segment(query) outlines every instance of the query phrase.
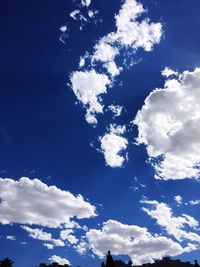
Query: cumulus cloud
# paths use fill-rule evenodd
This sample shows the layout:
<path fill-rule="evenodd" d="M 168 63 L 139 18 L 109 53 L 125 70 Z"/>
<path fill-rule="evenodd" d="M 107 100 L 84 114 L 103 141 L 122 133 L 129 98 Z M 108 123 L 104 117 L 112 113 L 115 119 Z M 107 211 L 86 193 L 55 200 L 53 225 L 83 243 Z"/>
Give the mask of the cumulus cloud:
<path fill-rule="evenodd" d="M 194 232 L 197 228 L 199 225 L 198 221 L 193 218 L 193 217 L 186 214 L 182 214 L 181 216 L 175 217 L 170 207 L 166 204 L 162 202 L 160 203 L 156 201 L 155 201 L 144 200 L 140 202 L 152 206 L 149 208 L 143 207 L 142 210 L 146 212 L 150 217 L 156 219 L 157 224 L 163 228 L 169 235 L 173 236 L 179 241 L 187 240 L 196 242 L 200 243 L 200 235 Z M 186 226 L 191 228 L 193 231 L 187 231 L 185 230 Z"/>
<path fill-rule="evenodd" d="M 23 176 L 19 181 L 8 178 L 0 178 L 0 196 L 1 200 L 0 205 L 0 222 L 3 224 L 13 223 L 26 224 L 33 224 L 50 227 L 58 227 L 70 221 L 70 218 L 77 217 L 78 219 L 89 218 L 95 216 L 95 207 L 83 199 L 82 195 L 75 196 L 68 191 L 61 190 L 55 186 L 49 186 L 37 179 L 32 180 Z"/>
<path fill-rule="evenodd" d="M 55 262 L 61 265 L 65 265 L 65 264 L 70 266 L 70 264 L 69 260 L 68 260 L 65 258 L 61 258 L 60 256 L 54 255 L 50 257 L 49 260 L 51 262 Z"/>
<path fill-rule="evenodd" d="M 71 244 L 75 244 L 79 241 L 75 236 L 73 233 L 75 232 L 71 229 L 65 229 L 67 230 L 62 230 L 60 233 L 60 238 L 63 240 L 67 241 Z"/>
<path fill-rule="evenodd" d="M 168 79 L 165 83 L 164 88 L 160 89 L 156 89 L 147 97 L 143 106 L 136 116 L 134 122 L 138 127 L 139 134 L 137 139 L 137 143 L 146 145 L 148 155 L 151 163 L 154 167 L 156 172 L 155 178 L 167 180 L 172 179 L 180 179 L 191 178 L 198 179 L 199 177 L 200 153 L 199 155 L 200 147 L 200 89 L 199 85 L 200 81 L 200 68 L 197 68 L 193 71 L 185 71 L 175 78 Z"/>
<path fill-rule="evenodd" d="M 98 96 L 100 95 L 107 92 L 107 90 L 106 86 L 110 84 L 108 77 L 104 74 L 97 73 L 94 69 L 90 71 L 81 72 L 83 71 L 77 71 L 73 73 L 72 74 L 70 79 L 72 84 L 72 88 L 78 100 L 83 103 L 84 106 L 86 106 L 87 110 L 86 118 L 87 122 L 93 124 L 97 122 L 95 115 L 97 113 L 103 113 L 103 106 L 101 102 L 101 98 Z"/>
<path fill-rule="evenodd" d="M 102 229 L 99 230 L 95 229 L 90 229 L 86 234 L 86 240 L 79 244 L 79 251 L 84 252 L 88 249 L 91 249 L 94 254 L 100 257 L 105 256 L 106 251 L 111 250 L 113 255 L 129 255 L 135 265 L 139 265 L 145 263 L 154 261 L 154 259 L 161 259 L 164 255 L 175 256 L 185 252 L 189 252 L 197 248 L 194 245 L 190 244 L 183 248 L 179 243 L 175 242 L 169 238 L 162 236 L 157 235 L 153 235 L 148 232 L 147 228 L 143 228 L 136 225 L 131 225 L 123 224 L 117 221 L 113 220 L 109 220 L 104 223 Z M 84 249 L 81 251 L 81 246 Z"/>
<path fill-rule="evenodd" d="M 100 104 L 101 100 L 100 95 L 108 93 L 105 86 L 111 83 L 110 81 L 114 82 L 114 78 L 124 69 L 120 66 L 117 67 L 116 58 L 121 55 L 121 52 L 125 50 L 134 53 L 140 48 L 144 49 L 146 51 L 151 51 L 154 45 L 160 42 L 162 35 L 162 27 L 161 23 L 153 23 L 147 18 L 140 21 L 138 20 L 141 15 L 146 12 L 146 11 L 140 3 L 135 0 L 125 0 L 122 5 L 118 13 L 115 17 L 115 21 L 116 31 L 111 32 L 99 39 L 93 48 L 93 52 L 89 55 L 87 54 L 88 63 L 86 66 L 84 57 L 81 57 L 81 61 L 79 67 L 88 69 L 81 72 L 73 72 L 70 77 L 72 89 L 78 99 L 87 109 L 86 119 L 89 123 L 93 124 L 97 123 L 96 115 L 103 112 L 103 105 Z M 102 78 L 106 79 L 102 88 L 97 94 L 96 86 L 91 86 L 94 81 L 94 73 L 97 75 L 96 66 L 100 64 Z M 81 86 L 84 87 L 83 91 L 79 89 L 79 94 L 77 94 L 76 84 L 73 80 L 74 74 L 83 77 L 87 76 L 87 83 Z M 86 91 L 91 95 L 95 96 L 95 107 L 97 104 L 100 108 L 95 108 L 89 100 L 82 101 Z M 92 81 L 89 81 L 90 77 Z"/>
<path fill-rule="evenodd" d="M 128 142 L 126 138 L 122 136 L 125 132 L 126 130 L 127 129 L 123 126 L 110 125 L 110 128 L 107 133 L 103 136 L 99 138 L 99 140 L 101 144 L 101 151 L 103 152 L 105 160 L 107 165 L 114 168 L 117 167 L 122 167 L 124 162 L 127 157 L 127 154 L 124 155 L 123 152 L 127 148 L 128 144 Z"/>
<path fill-rule="evenodd" d="M 28 227 L 29 226 L 22 226 L 22 230 L 23 228 L 27 233 L 28 231 L 29 236 L 34 239 L 38 240 L 51 242 L 51 244 L 47 243 L 43 243 L 45 244 L 43 245 L 49 249 L 53 249 L 55 247 L 61 247 L 65 246 L 65 244 L 62 240 L 58 239 L 54 239 L 51 234 L 46 232 L 41 229 Z"/>

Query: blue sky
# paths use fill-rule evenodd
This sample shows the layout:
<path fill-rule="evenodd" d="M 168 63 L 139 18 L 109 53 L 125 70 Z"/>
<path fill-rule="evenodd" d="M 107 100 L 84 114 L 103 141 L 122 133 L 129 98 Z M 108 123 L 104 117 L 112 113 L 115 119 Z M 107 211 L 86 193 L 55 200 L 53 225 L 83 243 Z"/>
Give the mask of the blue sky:
<path fill-rule="evenodd" d="M 15 261 L 15 267 L 35 266 L 41 262 L 56 261 L 73 265 L 90 266 L 98 266 L 109 248 L 115 258 L 127 260 L 131 258 L 134 264 L 142 264 L 167 256 L 193 261 L 199 256 L 200 235 L 199 230 L 199 207 L 200 203 L 199 186 L 200 141 L 199 137 L 200 111 L 200 85 L 199 31 L 200 21 L 199 12 L 200 4 L 198 0 L 188 1 L 143 0 L 103 1 L 94 0 L 26 1 L 17 2 L 12 0 L 1 4 L 1 40 L 0 139 L 1 154 L 0 167 L 0 226 L 1 258 L 9 256 Z"/>

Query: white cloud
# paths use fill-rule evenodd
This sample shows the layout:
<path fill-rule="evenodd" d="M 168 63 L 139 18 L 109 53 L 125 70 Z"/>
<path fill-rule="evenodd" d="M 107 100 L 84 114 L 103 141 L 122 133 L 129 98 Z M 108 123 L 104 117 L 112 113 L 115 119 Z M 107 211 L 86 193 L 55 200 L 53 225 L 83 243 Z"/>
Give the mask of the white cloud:
<path fill-rule="evenodd" d="M 103 152 L 105 159 L 107 165 L 114 168 L 117 167 L 122 167 L 123 163 L 127 157 L 126 153 L 125 155 L 122 154 L 125 149 L 126 151 L 127 145 L 128 147 L 128 142 L 126 138 L 121 136 L 125 131 L 126 130 L 124 126 L 122 126 L 110 125 L 110 128 L 108 132 L 104 136 L 99 138 L 99 140 L 101 144 L 101 151 Z"/>
<path fill-rule="evenodd" d="M 163 228 L 165 229 L 168 234 L 173 236 L 179 241 L 188 240 L 200 243 L 200 236 L 196 233 L 193 231 L 198 229 L 197 228 L 199 224 L 197 220 L 196 220 L 192 217 L 186 214 L 182 214 L 182 215 L 177 217 L 173 216 L 173 214 L 171 208 L 166 204 L 161 202 L 144 200 L 140 202 L 146 204 L 153 206 L 150 208 L 143 207 L 142 210 L 144 211 L 152 218 L 156 219 L 157 224 Z M 185 230 L 186 226 L 192 228 L 193 232 Z"/>
<path fill-rule="evenodd" d="M 60 27 L 60 31 L 63 33 L 65 33 L 67 30 L 67 25 L 64 25 Z"/>
<path fill-rule="evenodd" d="M 15 236 L 11 236 L 9 235 L 5 238 L 8 240 L 16 241 L 14 240 L 16 240 L 16 237 Z"/>
<path fill-rule="evenodd" d="M 108 108 L 112 113 L 113 111 L 114 117 L 119 117 L 121 114 L 123 110 L 123 107 L 118 105 L 114 105 L 112 104 L 108 106 Z"/>
<path fill-rule="evenodd" d="M 55 247 L 54 246 L 53 244 L 45 243 L 44 244 L 44 245 L 47 249 L 51 250 Z"/>
<path fill-rule="evenodd" d="M 75 10 L 70 13 L 70 17 L 74 19 L 74 20 L 78 20 L 78 19 L 80 15 L 80 10 Z"/>
<path fill-rule="evenodd" d="M 200 68 L 196 68 L 193 72 L 185 71 L 176 78 L 169 79 L 166 81 L 163 89 L 156 89 L 146 98 L 145 103 L 135 118 L 134 123 L 138 126 L 139 134 L 137 140 L 138 144 L 145 144 L 147 149 L 148 155 L 156 172 L 155 178 L 167 180 L 172 179 L 179 179 L 192 178 L 196 179 L 199 177 L 200 155 L 199 153 L 200 149 L 200 89 L 199 85 L 200 81 Z"/>
<path fill-rule="evenodd" d="M 152 51 L 153 45 L 159 43 L 162 35 L 162 27 L 161 23 L 151 23 L 148 19 L 144 19 L 140 22 L 137 21 L 137 18 L 141 16 L 145 11 L 142 5 L 136 1 L 132 0 L 126 0 L 123 5 L 119 13 L 116 17 L 116 22 L 117 30 L 114 39 L 116 39 L 126 46 L 130 46 L 134 49 L 143 48 L 147 51 Z"/>
<path fill-rule="evenodd" d="M 180 195 L 176 195 L 175 197 L 174 195 L 174 199 L 178 204 L 182 204 L 182 197 Z"/>
<path fill-rule="evenodd" d="M 87 105 L 87 109 L 86 120 L 92 124 L 97 123 L 96 114 L 103 113 L 103 106 L 97 98 L 100 94 L 104 94 L 107 92 L 104 87 L 114 81 L 114 78 L 124 69 L 116 64 L 116 57 L 121 55 L 121 51 L 127 50 L 131 49 L 132 55 L 137 49 L 142 48 L 146 51 L 151 51 L 154 45 L 160 42 L 162 34 L 162 27 L 161 23 L 151 23 L 149 18 L 143 19 L 141 21 L 137 20 L 145 11 L 141 4 L 134 0 L 125 0 L 120 9 L 119 13 L 115 17 L 116 31 L 109 33 L 98 40 L 93 49 L 93 53 L 89 54 L 89 63 L 85 66 L 85 61 L 82 56 L 79 67 L 86 67 L 93 70 L 92 71 L 74 72 L 71 77 L 72 88 L 78 100 L 82 102 L 83 105 Z M 89 94 L 94 96 L 95 105 L 91 105 L 91 101 L 87 99 L 83 102 L 80 98 L 82 98 L 82 93 L 77 95 L 77 91 L 72 80 L 73 76 L 77 74 L 79 84 L 81 81 L 80 76 L 85 77 L 87 76 L 87 81 L 84 85 L 84 97 L 88 91 Z M 102 73 L 107 79 L 103 88 L 97 95 L 96 90 L 96 86 L 90 86 L 94 81 L 94 73 L 97 74 L 96 70 L 95 70 L 97 62 L 102 64 Z M 98 104 L 98 108 L 94 107 Z M 108 77 L 110 77 L 110 82 Z"/>
<path fill-rule="evenodd" d="M 81 0 L 81 3 L 83 7 L 86 6 L 87 7 L 91 4 L 91 0 Z"/>
<path fill-rule="evenodd" d="M 51 233 L 48 233 L 42 230 L 42 229 L 27 227 L 29 226 L 21 226 L 27 233 L 28 231 L 29 236 L 34 239 L 38 240 L 51 242 L 53 244 L 45 243 L 44 242 L 44 247 L 45 245 L 48 249 L 52 249 L 54 247 L 61 247 L 65 246 L 65 244 L 62 240 L 58 239 L 53 239 Z"/>
<path fill-rule="evenodd" d="M 193 206 L 194 205 L 199 205 L 200 204 L 200 200 L 199 199 L 197 200 L 191 200 L 190 199 L 189 204 Z"/>
<path fill-rule="evenodd" d="M 69 260 L 68 260 L 65 258 L 61 258 L 60 256 L 54 255 L 50 257 L 49 260 L 51 262 L 55 262 L 61 265 L 65 265 L 65 264 L 70 266 L 70 264 Z"/>
<path fill-rule="evenodd" d="M 99 230 L 93 229 L 89 230 L 86 234 L 86 242 L 82 242 L 83 253 L 88 249 L 91 249 L 94 254 L 102 258 L 105 255 L 106 251 L 111 250 L 113 255 L 129 255 L 135 265 L 139 265 L 143 263 L 152 262 L 156 259 L 161 259 L 164 255 L 175 256 L 196 249 L 195 245 L 189 244 L 184 248 L 179 244 L 166 237 L 157 235 L 154 236 L 148 232 L 147 228 L 143 228 L 136 225 L 131 225 L 123 224 L 117 221 L 109 220 L 103 224 L 103 228 Z M 81 250 L 81 243 L 79 248 Z"/>
<path fill-rule="evenodd" d="M 101 100 L 100 95 L 107 92 L 107 90 L 106 86 L 110 84 L 108 77 L 104 74 L 97 73 L 94 69 L 90 71 L 77 71 L 73 73 L 72 74 L 70 80 L 71 80 L 72 88 L 77 98 L 83 105 L 87 107 L 86 121 L 87 119 L 88 123 L 96 123 L 97 121 L 94 115 L 97 113 L 103 113 L 103 105 L 101 104 Z"/>
<path fill-rule="evenodd" d="M 63 240 L 67 241 L 71 244 L 75 244 L 78 243 L 79 240 L 73 235 L 74 231 L 71 229 L 65 229 L 67 230 L 62 230 L 60 233 L 60 238 Z"/>
<path fill-rule="evenodd" d="M 165 68 L 161 73 L 163 76 L 168 78 L 169 77 L 173 75 L 177 76 L 178 74 L 179 73 L 167 67 L 165 67 Z"/>
<path fill-rule="evenodd" d="M 88 202 L 85 201 L 81 195 L 75 196 L 67 191 L 61 190 L 55 186 L 49 186 L 37 179 L 31 179 L 24 177 L 17 181 L 6 178 L 0 178 L 0 195 L 1 199 L 0 208 L 0 222 L 3 224 L 13 223 L 28 224 L 33 224 L 50 227 L 58 227 L 70 221 L 70 218 L 77 217 L 78 219 L 85 218 L 89 218 L 96 215 L 95 212 L 95 207 Z"/>

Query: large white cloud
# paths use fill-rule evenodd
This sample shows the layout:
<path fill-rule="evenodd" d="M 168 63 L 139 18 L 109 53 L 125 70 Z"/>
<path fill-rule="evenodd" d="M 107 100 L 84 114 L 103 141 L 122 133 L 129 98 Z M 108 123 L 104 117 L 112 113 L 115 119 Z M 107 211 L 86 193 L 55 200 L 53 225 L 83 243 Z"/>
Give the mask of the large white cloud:
<path fill-rule="evenodd" d="M 163 89 L 156 89 L 146 98 L 145 103 L 137 115 L 134 122 L 138 126 L 139 134 L 137 140 L 138 144 L 145 144 L 146 146 L 149 158 L 152 159 L 152 163 L 155 168 L 157 178 L 166 180 L 170 179 L 199 178 L 200 155 L 199 150 L 200 152 L 200 68 L 197 68 L 193 71 L 185 71 L 174 78 L 170 78 L 166 81 Z"/>
<path fill-rule="evenodd" d="M 86 234 L 86 240 L 79 244 L 78 251 L 84 253 L 87 249 L 91 249 L 94 254 L 102 258 L 108 250 L 111 250 L 113 255 L 129 255 L 135 265 L 139 265 L 143 263 L 152 262 L 156 259 L 160 259 L 166 255 L 174 256 L 185 252 L 189 252 L 196 249 L 196 246 L 189 244 L 184 248 L 178 243 L 173 241 L 169 238 L 163 236 L 155 235 L 150 234 L 146 228 L 143 228 L 136 225 L 129 225 L 123 224 L 117 221 L 109 220 L 104 223 L 102 229 L 98 230 L 94 229 L 89 230 Z M 82 246 L 82 252 L 81 249 L 81 244 Z"/>
<path fill-rule="evenodd" d="M 198 221 L 193 218 L 193 217 L 186 214 L 182 214 L 181 216 L 175 217 L 170 207 L 166 204 L 161 202 L 145 200 L 140 202 L 147 204 L 151 206 L 150 208 L 143 207 L 142 209 L 152 218 L 156 219 L 158 225 L 165 229 L 167 233 L 174 237 L 179 241 L 187 240 L 200 243 L 200 235 L 194 232 L 194 230 L 196 230 L 199 225 Z M 192 229 L 192 231 L 190 230 L 186 230 L 186 226 Z"/>
<path fill-rule="evenodd" d="M 128 142 L 126 138 L 122 136 L 125 132 L 126 130 L 124 126 L 122 126 L 110 125 L 110 128 L 108 132 L 103 136 L 99 138 L 99 140 L 101 144 L 101 151 L 103 152 L 105 159 L 107 165 L 114 168 L 117 167 L 122 167 L 122 166 L 124 162 L 127 157 L 126 152 L 125 154 L 123 153 L 126 149 L 128 145 Z"/>
<path fill-rule="evenodd" d="M 122 66 L 117 66 L 116 61 L 117 56 L 121 56 L 121 51 L 130 49 L 132 53 L 135 53 L 137 49 L 142 48 L 146 51 L 151 51 L 154 45 L 159 43 L 163 32 L 161 23 L 152 23 L 149 18 L 138 20 L 141 15 L 146 11 L 140 3 L 135 0 L 125 0 L 122 5 L 118 13 L 115 17 L 115 21 L 116 31 L 111 32 L 99 39 L 95 45 L 91 54 L 86 52 L 85 57 L 81 57 L 79 67 L 83 69 L 83 71 L 76 71 L 71 74 L 71 86 L 78 100 L 82 102 L 83 105 L 87 107 L 86 121 L 91 124 L 97 123 L 96 114 L 103 112 L 103 107 L 100 96 L 103 94 L 107 93 L 106 86 L 113 82 L 115 77 L 123 70 Z M 96 62 L 101 69 L 101 74 L 97 73 L 96 66 Z M 87 58 L 87 64 L 85 63 Z"/>
<path fill-rule="evenodd" d="M 32 180 L 28 178 L 24 177 L 17 181 L 7 178 L 0 178 L 0 222 L 4 224 L 12 223 L 27 224 L 33 224 L 50 227 L 58 227 L 62 224 L 69 222 L 70 218 L 76 217 L 80 219 L 83 218 L 89 218 L 95 215 L 95 207 L 83 199 L 82 195 L 75 196 L 68 191 L 61 190 L 55 186 L 49 186 L 37 179 Z"/>

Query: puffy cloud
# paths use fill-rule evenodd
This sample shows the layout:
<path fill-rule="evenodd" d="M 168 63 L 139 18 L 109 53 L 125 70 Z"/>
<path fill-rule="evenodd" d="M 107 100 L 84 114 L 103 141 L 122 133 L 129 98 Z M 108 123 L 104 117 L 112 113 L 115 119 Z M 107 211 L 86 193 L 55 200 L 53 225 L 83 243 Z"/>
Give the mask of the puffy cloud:
<path fill-rule="evenodd" d="M 65 229 L 67 230 L 62 230 L 60 233 L 60 238 L 63 240 L 67 241 L 71 244 L 76 244 L 79 240 L 73 235 L 74 231 L 71 229 Z"/>
<path fill-rule="evenodd" d="M 22 226 L 22 230 L 23 229 L 28 233 L 31 238 L 43 241 L 47 241 L 52 243 L 53 244 L 45 243 L 44 242 L 44 247 L 45 245 L 48 249 L 52 249 L 54 247 L 61 247 L 65 246 L 65 244 L 62 240 L 58 239 L 53 239 L 51 233 L 44 232 L 42 229 L 27 227 L 29 226 Z"/>
<path fill-rule="evenodd" d="M 179 241 L 188 240 L 200 243 L 200 235 L 194 232 L 189 232 L 184 229 L 186 226 L 191 228 L 194 230 L 196 230 L 199 224 L 197 220 L 196 220 L 192 217 L 186 214 L 182 214 L 182 216 L 174 217 L 171 208 L 166 204 L 161 202 L 161 203 L 154 201 L 144 200 L 140 202 L 146 204 L 153 206 L 150 208 L 143 207 L 142 209 L 152 218 L 156 219 L 158 225 L 165 229 L 168 234 L 173 236 Z"/>
<path fill-rule="evenodd" d="M 169 77 L 173 75 L 177 76 L 178 74 L 179 73 L 167 67 L 165 67 L 165 68 L 161 73 L 162 75 L 168 78 Z"/>
<path fill-rule="evenodd" d="M 80 219 L 83 218 L 89 218 L 95 216 L 95 207 L 88 202 L 85 201 L 81 195 L 75 196 L 68 191 L 61 190 L 55 186 L 49 186 L 37 179 L 31 179 L 24 177 L 17 181 L 7 178 L 0 178 L 0 196 L 1 200 L 0 205 L 0 222 L 3 224 L 13 223 L 28 224 L 33 224 L 50 227 L 58 227 L 70 221 L 70 218 L 76 217 Z"/>
<path fill-rule="evenodd" d="M 65 258 L 61 258 L 60 256 L 54 255 L 50 257 L 49 260 L 51 262 L 55 262 L 61 265 L 65 265 L 65 264 L 70 266 L 70 264 L 69 260 L 68 260 Z"/>
<path fill-rule="evenodd" d="M 182 204 L 182 197 L 180 195 L 176 195 L 174 198 L 174 199 L 178 204 Z"/>
<path fill-rule="evenodd" d="M 116 20 L 116 31 L 109 34 L 100 39 L 100 41 L 95 45 L 94 49 L 95 51 L 91 59 L 103 62 L 109 61 L 112 62 L 119 53 L 119 50 L 123 48 L 132 48 L 135 52 L 138 48 L 142 48 L 146 51 L 151 51 L 154 45 L 159 43 L 162 35 L 162 25 L 159 23 L 151 23 L 149 19 L 144 19 L 140 22 L 136 20 L 146 11 L 141 4 L 134 0 L 125 0 L 118 14 L 115 18 Z"/>
<path fill-rule="evenodd" d="M 73 73 L 72 74 L 70 80 L 71 80 L 72 88 L 77 98 L 83 105 L 87 107 L 87 111 L 86 118 L 87 122 L 93 124 L 97 122 L 96 118 L 94 117 L 95 113 L 103 113 L 103 106 L 101 103 L 101 98 L 98 96 L 100 95 L 107 92 L 107 90 L 106 86 L 110 84 L 110 82 L 108 78 L 105 74 L 100 74 L 95 71 L 96 70 L 93 70 L 89 71 L 77 71 Z"/>
<path fill-rule="evenodd" d="M 193 72 L 185 71 L 177 77 L 169 79 L 166 81 L 163 89 L 156 89 L 147 97 L 143 106 L 136 116 L 134 123 L 138 126 L 139 134 L 137 140 L 137 144 L 145 144 L 150 161 L 154 167 L 156 172 L 155 178 L 167 180 L 172 179 L 177 179 L 192 178 L 197 179 L 199 176 L 200 156 L 199 152 L 200 148 L 200 89 L 199 85 L 200 81 L 200 68 L 196 68 Z"/>
<path fill-rule="evenodd" d="M 109 220 L 104 223 L 102 229 L 98 230 L 94 229 L 89 230 L 86 234 L 86 242 L 82 242 L 79 247 L 79 251 L 82 244 L 83 252 L 90 248 L 94 254 L 102 258 L 105 255 L 106 251 L 111 250 L 113 255 L 129 255 L 135 265 L 139 265 L 143 263 L 152 262 L 156 259 L 159 259 L 166 255 L 174 256 L 186 252 L 196 249 L 195 245 L 189 244 L 184 248 L 179 244 L 175 242 L 170 239 L 163 236 L 155 235 L 150 234 L 146 228 L 143 228 L 136 225 L 131 225 L 123 224 L 117 221 Z"/>
<path fill-rule="evenodd" d="M 121 41 L 119 42 L 126 46 L 130 46 L 134 49 L 137 49 L 141 47 L 148 51 L 152 51 L 153 45 L 159 43 L 162 35 L 162 25 L 159 23 L 151 23 L 148 18 L 144 19 L 140 22 L 137 21 L 137 18 L 141 16 L 141 14 L 145 12 L 144 8 L 141 4 L 134 0 L 126 0 L 123 5 L 121 9 L 116 17 L 116 22 L 117 30 L 115 34 L 112 38 Z"/>
<path fill-rule="evenodd" d="M 48 249 L 50 250 L 54 248 L 54 245 L 53 244 L 45 243 L 44 242 L 44 246 Z"/>
<path fill-rule="evenodd" d="M 139 21 L 138 18 L 146 11 L 140 3 L 135 0 L 125 0 L 122 5 L 118 13 L 115 17 L 115 21 L 116 31 L 111 32 L 99 39 L 95 45 L 91 54 L 87 54 L 88 64 L 85 64 L 85 58 L 82 57 L 78 67 L 92 69 L 91 71 L 76 72 L 72 73 L 70 80 L 71 80 L 71 86 L 78 100 L 81 101 L 84 106 L 86 105 L 87 109 L 86 119 L 88 123 L 93 124 L 97 123 L 96 114 L 103 112 L 103 106 L 100 102 L 98 96 L 101 94 L 105 94 L 107 91 L 105 86 L 110 84 L 114 79 L 124 68 L 117 66 L 116 61 L 117 56 L 121 56 L 121 52 L 131 50 L 132 55 L 137 49 L 142 48 L 146 51 L 151 51 L 154 45 L 160 42 L 162 35 L 162 27 L 161 23 L 154 23 L 149 21 L 151 20 L 147 18 Z M 102 70 L 100 86 L 101 90 L 97 92 L 97 87 L 94 83 L 97 77 L 96 64 L 98 61 L 98 65 Z M 91 101 L 86 97 L 86 92 L 93 96 L 93 100 Z M 81 91 L 79 85 L 81 82 L 81 77 L 84 80 L 82 86 L 81 84 Z M 78 77 L 78 81 L 73 81 L 73 76 Z M 76 83 L 78 83 L 79 88 L 77 93 Z M 108 77 L 110 77 L 110 82 Z"/>
<path fill-rule="evenodd" d="M 110 128 L 108 132 L 104 136 L 99 138 L 99 140 L 101 144 L 101 151 L 103 152 L 105 159 L 107 165 L 114 168 L 117 167 L 122 167 L 122 166 L 124 162 L 127 157 L 127 155 L 122 155 L 122 152 L 127 149 L 128 143 L 127 139 L 121 136 L 121 135 L 125 133 L 126 130 L 124 126 L 122 126 L 110 125 Z"/>

